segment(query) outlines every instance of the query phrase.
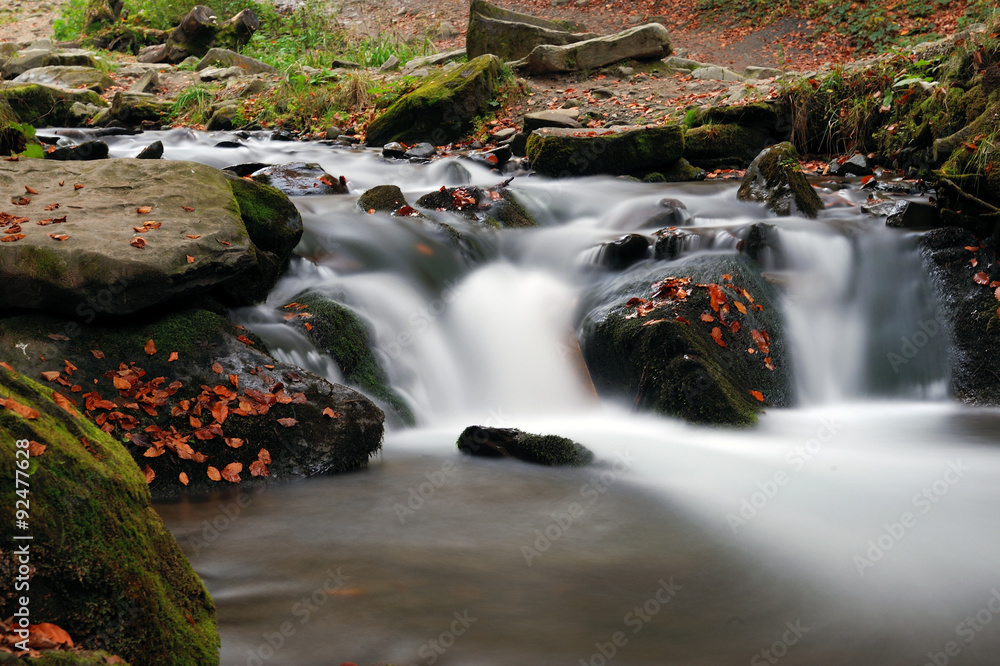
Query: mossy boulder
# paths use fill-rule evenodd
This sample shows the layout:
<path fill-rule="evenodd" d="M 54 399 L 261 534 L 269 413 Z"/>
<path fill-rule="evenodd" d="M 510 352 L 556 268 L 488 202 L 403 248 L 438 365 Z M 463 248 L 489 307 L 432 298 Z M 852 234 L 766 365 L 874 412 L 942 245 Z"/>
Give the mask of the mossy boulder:
<path fill-rule="evenodd" d="M 1000 381 L 996 373 L 1000 365 L 1000 305 L 995 296 L 996 289 L 988 286 L 1000 278 L 994 258 L 997 250 L 997 239 L 992 237 L 981 238 L 969 231 L 955 227 L 946 227 L 930 231 L 920 236 L 919 243 L 931 281 L 938 294 L 941 313 L 938 321 L 930 323 L 947 327 L 951 344 L 950 363 L 952 393 L 959 399 L 972 404 L 994 406 L 1000 405 Z M 979 272 L 985 272 L 989 279 L 986 285 L 978 284 L 972 277 Z M 966 248 L 980 245 L 981 239 L 984 246 L 972 254 Z M 974 257 L 979 261 L 975 268 L 969 263 Z"/>
<path fill-rule="evenodd" d="M 962 141 L 955 141 L 949 156 L 937 173 L 950 179 L 967 193 L 995 204 L 1000 204 L 1000 150 L 990 145 L 989 140 L 982 140 L 977 143 L 975 137 L 993 135 L 1000 120 L 1000 102 L 991 106 L 960 132 Z"/>
<path fill-rule="evenodd" d="M 144 93 L 119 91 L 114 96 L 110 109 L 109 118 L 120 122 L 128 126 L 138 126 L 144 122 L 161 123 L 168 120 L 173 110 L 173 103 L 159 98 L 151 93 Z"/>
<path fill-rule="evenodd" d="M 688 130 L 685 135 L 684 158 L 697 167 L 708 170 L 727 168 L 739 169 L 744 168 L 754 159 L 767 144 L 768 137 L 764 132 L 739 124 L 728 123 L 703 125 Z"/>
<path fill-rule="evenodd" d="M 388 376 L 372 349 L 372 334 L 364 320 L 351 309 L 318 292 L 307 292 L 296 296 L 292 301 L 306 307 L 292 312 L 308 313 L 312 317 L 296 317 L 287 321 L 314 342 L 318 349 L 330 355 L 339 367 L 346 383 L 361 390 L 391 410 L 402 423 L 413 426 L 415 418 L 409 406 L 390 386 Z"/>
<path fill-rule="evenodd" d="M 504 60 L 515 60 L 525 57 L 537 46 L 542 44 L 561 45 L 573 43 L 599 36 L 593 33 L 574 33 L 569 31 L 565 25 L 526 14 L 497 7 L 482 0 L 471 0 L 466 39 L 466 49 L 469 59 L 491 53 Z"/>
<path fill-rule="evenodd" d="M 787 406 L 793 401 L 790 368 L 777 302 L 771 287 L 763 280 L 755 263 L 743 256 L 717 255 L 694 255 L 666 265 L 641 265 L 590 294 L 585 305 L 582 347 L 591 376 L 600 396 L 623 399 L 637 407 L 697 423 L 746 426 L 755 422 L 757 413 L 767 406 Z M 679 297 L 677 289 L 685 290 L 685 297 Z"/>
<path fill-rule="evenodd" d="M 156 476 L 149 486 L 154 498 L 165 499 L 266 482 L 364 469 L 370 456 L 380 449 L 385 414 L 362 394 L 270 356 L 260 338 L 235 326 L 220 312 L 195 307 L 152 315 L 109 318 L 87 312 L 79 319 L 40 314 L 10 316 L 0 320 L 0 360 L 16 364 L 26 376 L 40 378 L 43 372 L 57 372 L 51 383 L 124 445 L 140 467 L 149 466 Z M 243 465 L 238 480 L 212 478 L 210 466 L 220 471 L 233 464 Z M 253 473 L 262 448 L 268 451 L 267 476 Z M 155 455 L 159 442 L 169 442 L 161 455 Z M 145 347 L 152 340 L 155 353 Z"/>
<path fill-rule="evenodd" d="M 474 456 L 494 458 L 515 458 L 534 463 L 551 466 L 584 466 L 590 464 L 594 457 L 592 452 L 582 445 L 567 438 L 555 435 L 542 435 L 527 433 L 517 429 L 474 426 L 470 426 L 462 432 L 457 441 L 457 447 L 463 453 Z"/>
<path fill-rule="evenodd" d="M 537 221 L 533 219 L 528 211 L 519 203 L 510 189 L 504 186 L 489 190 L 471 186 L 443 188 L 422 196 L 416 202 L 418 206 L 430 210 L 454 212 L 461 215 L 468 220 L 476 222 L 488 228 L 498 229 L 503 228 L 530 228 L 538 226 Z"/>
<path fill-rule="evenodd" d="M 700 181 L 705 179 L 707 175 L 705 169 L 693 165 L 685 159 L 681 158 L 658 173 L 662 176 L 664 182 L 683 182 Z"/>
<path fill-rule="evenodd" d="M 59 126 L 74 126 L 79 116 L 71 111 L 75 103 L 87 104 L 99 107 L 107 107 L 107 103 L 96 93 L 90 90 L 66 90 L 45 85 L 29 83 L 0 86 L 0 100 L 5 100 L 13 112 L 21 122 L 29 124 L 35 127 Z"/>
<path fill-rule="evenodd" d="M 527 141 L 527 153 L 530 166 L 539 174 L 551 177 L 568 177 L 603 174 L 614 175 L 628 175 L 668 169 L 683 156 L 685 148 L 684 129 L 677 125 L 639 127 L 617 127 L 595 130 L 545 128 L 533 131 Z"/>
<path fill-rule="evenodd" d="M 91 52 L 80 49 L 61 49 L 55 48 L 45 40 L 40 40 L 28 48 L 15 52 L 0 62 L 0 70 L 3 79 L 12 79 L 31 69 L 49 66 L 71 66 L 98 67 L 98 62 Z"/>
<path fill-rule="evenodd" d="M 31 135 L 31 130 L 19 122 L 11 107 L 4 99 L 0 99 L 0 156 L 8 156 L 14 153 L 22 153 L 29 145 L 39 143 Z"/>
<path fill-rule="evenodd" d="M 3 617 L 10 617 L 19 606 L 15 599 L 28 593 L 32 622 L 52 622 L 68 632 L 77 646 L 114 653 L 134 664 L 219 664 L 219 639 L 213 602 L 174 539 L 151 506 L 146 480 L 125 449 L 72 408 L 64 409 L 52 401 L 53 389 L 0 367 L 0 397 L 29 409 L 28 413 L 0 408 L 0 456 L 4 461 L 0 473 L 9 499 L 0 506 L 0 518 L 13 530 L 15 506 L 15 468 L 21 464 L 16 441 L 27 440 L 40 444 L 28 462 L 31 542 L 11 542 L 0 553 L 0 569 L 11 582 L 18 565 L 16 547 L 27 543 L 30 555 L 30 590 L 17 592 L 11 583 L 0 590 Z M 47 654 L 48 663 L 60 663 L 58 653 Z"/>
<path fill-rule="evenodd" d="M 409 205 L 403 193 L 399 187 L 394 185 L 379 185 L 365 191 L 358 199 L 358 207 L 365 212 L 377 212 L 394 214 L 401 208 Z"/>
<path fill-rule="evenodd" d="M 93 67 L 73 66 L 48 66 L 29 70 L 15 78 L 14 83 L 35 83 L 54 86 L 66 89 L 73 89 L 86 88 L 99 94 L 114 85 L 114 80 L 107 74 L 99 69 Z"/>
<path fill-rule="evenodd" d="M 754 201 L 762 203 L 775 214 L 781 216 L 796 214 L 815 219 L 823 208 L 823 203 L 806 178 L 799 163 L 797 153 L 792 143 L 784 142 L 764 149 L 753 161 L 747 170 L 738 192 L 738 198 L 743 201 Z"/>
<path fill-rule="evenodd" d="M 494 55 L 483 55 L 459 66 L 430 75 L 417 89 L 403 96 L 370 123 L 367 129 L 366 142 L 368 146 L 381 146 L 392 141 L 403 141 L 407 143 L 428 142 L 434 145 L 442 145 L 464 138 L 473 128 L 477 119 L 493 112 L 491 103 L 501 95 L 503 84 L 502 61 Z"/>

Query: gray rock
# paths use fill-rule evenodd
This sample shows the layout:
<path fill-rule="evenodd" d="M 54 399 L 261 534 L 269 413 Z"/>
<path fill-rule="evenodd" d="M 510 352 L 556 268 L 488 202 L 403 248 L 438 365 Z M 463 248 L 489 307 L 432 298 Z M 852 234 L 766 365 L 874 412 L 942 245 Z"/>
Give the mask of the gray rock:
<path fill-rule="evenodd" d="M 451 61 L 459 60 L 467 56 L 465 48 L 461 48 L 450 51 L 438 53 L 426 56 L 416 57 L 407 62 L 403 68 L 403 72 L 415 75 L 415 70 L 432 66 L 441 65 Z"/>
<path fill-rule="evenodd" d="M 873 172 L 870 162 L 866 156 L 858 153 L 845 160 L 835 159 L 830 162 L 828 168 L 829 174 L 837 176 L 864 176 L 871 175 Z"/>
<path fill-rule="evenodd" d="M 330 65 L 332 69 L 360 69 L 361 65 L 357 62 L 339 59 L 335 59 L 331 61 Z"/>
<path fill-rule="evenodd" d="M 241 78 L 250 75 L 248 71 L 238 66 L 231 66 L 229 67 L 208 67 L 199 71 L 198 75 L 201 81 L 208 82 L 237 78 Z"/>
<path fill-rule="evenodd" d="M 513 137 L 518 131 L 514 128 L 504 128 L 495 132 L 490 136 L 490 140 L 495 142 L 499 142 L 504 141 Z"/>
<path fill-rule="evenodd" d="M 161 159 L 164 151 L 164 147 L 161 141 L 157 140 L 143 148 L 137 156 L 136 154 L 136 159 Z"/>
<path fill-rule="evenodd" d="M 398 68 L 400 64 L 400 61 L 398 57 L 392 54 L 380 67 L 380 71 L 384 72 L 391 71 Z"/>
<path fill-rule="evenodd" d="M 728 68 L 712 65 L 704 67 L 700 67 L 691 71 L 691 76 L 697 79 L 708 80 L 731 81 L 742 82 L 746 78 Z"/>
<path fill-rule="evenodd" d="M 628 59 L 660 59 L 670 54 L 671 48 L 668 31 L 661 25 L 655 23 L 640 26 L 612 35 L 590 39 L 580 42 L 563 46 L 542 45 L 535 47 L 529 55 L 513 64 L 517 68 L 536 74 L 577 71 L 597 68 Z"/>
<path fill-rule="evenodd" d="M 228 131 L 233 129 L 238 111 L 238 107 L 233 104 L 224 104 L 216 107 L 213 111 L 206 125 L 206 131 Z"/>
<path fill-rule="evenodd" d="M 523 117 L 523 132 L 529 134 L 534 130 L 547 127 L 558 128 L 582 128 L 581 124 L 570 116 L 566 114 L 550 110 L 528 113 Z"/>
<path fill-rule="evenodd" d="M 924 202 L 896 199 L 873 204 L 867 204 L 860 206 L 863 213 L 886 218 L 886 226 L 898 228 L 913 229 L 933 229 L 941 226 L 937 208 L 933 205 Z"/>
<path fill-rule="evenodd" d="M 416 159 L 429 159 L 437 154 L 437 149 L 431 144 L 426 142 L 422 142 L 410 147 L 404 154 L 405 158 Z"/>
<path fill-rule="evenodd" d="M 55 50 L 49 45 L 45 48 L 30 48 L 16 53 L 4 63 L 0 70 L 4 79 L 12 79 L 31 69 L 49 66 L 79 66 L 96 68 L 98 63 L 91 52 L 77 49 Z"/>
<path fill-rule="evenodd" d="M 89 141 L 76 145 L 58 147 L 51 151 L 46 153 L 45 159 L 49 160 L 70 161 L 83 161 L 107 159 L 109 154 L 109 147 L 106 142 L 96 141 Z"/>
<path fill-rule="evenodd" d="M 342 175 L 338 178 L 326 173 L 320 165 L 313 163 L 294 162 L 286 164 L 271 166 L 253 172 L 250 177 L 255 181 L 269 185 L 289 195 L 301 196 L 311 195 L 348 194 L 346 180 Z"/>
<path fill-rule="evenodd" d="M 764 149 L 753 161 L 748 168 L 738 191 L 738 199 L 745 201 L 754 201 L 762 203 L 776 215 L 785 216 L 797 213 L 806 217 L 815 218 L 823 208 L 823 204 L 801 170 L 794 146 L 790 143 L 784 142 Z"/>
<path fill-rule="evenodd" d="M 151 71 L 156 72 L 169 71 L 175 68 L 173 65 L 160 63 L 144 63 L 136 62 L 119 67 L 116 74 L 120 76 L 133 77 L 140 77 Z"/>
<path fill-rule="evenodd" d="M 472 0 L 470 7 L 470 15 L 466 38 L 466 50 L 470 59 L 486 54 L 492 54 L 504 60 L 515 60 L 527 56 L 538 45 L 566 45 L 586 40 L 598 36 L 592 33 L 576 34 L 567 30 L 566 26 L 527 14 L 511 11 L 494 6 L 482 0 Z"/>
<path fill-rule="evenodd" d="M 781 76 L 782 74 L 782 70 L 768 67 L 752 66 L 744 67 L 743 74 L 747 79 L 763 79 Z"/>
<path fill-rule="evenodd" d="M 74 126 L 84 126 L 102 110 L 102 108 L 92 104 L 78 102 L 74 102 L 71 106 L 69 111 L 74 120 L 71 124 Z"/>
<path fill-rule="evenodd" d="M 129 89 L 129 92 L 146 93 L 154 93 L 159 85 L 159 72 L 155 69 L 147 69 L 141 76 Z"/>
<path fill-rule="evenodd" d="M 277 72 L 276 68 L 265 63 L 226 49 L 212 48 L 201 58 L 195 68 L 196 72 L 211 67 L 223 68 L 235 66 L 240 68 L 251 74 L 270 73 Z"/>
<path fill-rule="evenodd" d="M 101 93 L 114 84 L 113 78 L 95 68 L 79 66 L 60 66 L 39 67 L 31 69 L 19 75 L 14 79 L 14 83 L 35 83 L 73 89 L 86 88 Z"/>
<path fill-rule="evenodd" d="M 674 70 L 687 71 L 689 72 L 699 68 L 712 66 L 709 64 L 677 56 L 671 56 L 662 60 L 668 67 Z"/>

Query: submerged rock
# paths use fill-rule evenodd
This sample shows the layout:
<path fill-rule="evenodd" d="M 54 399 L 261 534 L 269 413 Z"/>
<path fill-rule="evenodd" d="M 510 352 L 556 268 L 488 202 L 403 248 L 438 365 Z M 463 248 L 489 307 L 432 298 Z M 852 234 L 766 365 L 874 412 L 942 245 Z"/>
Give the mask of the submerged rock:
<path fill-rule="evenodd" d="M 250 177 L 255 181 L 271 186 L 289 195 L 295 196 L 318 195 L 347 194 L 349 190 L 345 176 L 335 177 L 325 172 L 319 164 L 313 163 L 294 162 L 281 165 L 268 166 L 252 173 Z"/>
<path fill-rule="evenodd" d="M 196 663 L 217 665 L 219 644 L 214 603 L 174 539 L 152 507 L 145 477 L 121 445 L 80 415 L 81 407 L 65 400 L 73 393 L 60 387 L 62 406 L 53 401 L 53 389 L 30 380 L 28 371 L 15 359 L 20 376 L 0 367 L 0 395 L 7 405 L 0 408 L 0 457 L 3 461 L 0 477 L 13 498 L 0 505 L 0 516 L 9 535 L 15 524 L 15 468 L 30 471 L 30 542 L 14 542 L 0 551 L 0 571 L 13 572 L 19 567 L 15 544 L 30 544 L 31 617 L 55 624 L 68 632 L 76 645 L 90 650 L 105 650 L 136 664 Z M 0 589 L 0 604 L 6 609 L 20 608 L 13 583 Z M 71 652 L 47 653 L 44 663 L 78 663 Z"/>
<path fill-rule="evenodd" d="M 633 264 L 646 258 L 649 254 L 650 240 L 639 234 L 628 234 L 616 240 L 605 243 L 600 246 L 597 257 L 597 264 L 613 270 L 621 270 Z"/>
<path fill-rule="evenodd" d="M 552 177 L 566 177 L 603 174 L 623 175 L 669 169 L 683 156 L 685 143 L 683 130 L 679 125 L 664 126 L 630 127 L 623 126 L 596 130 L 583 130 L 548 128 L 536 130 L 528 137 L 527 154 L 531 168 L 540 174 Z"/>
<path fill-rule="evenodd" d="M 93 323 L 49 315 L 19 315 L 0 320 L 0 358 L 34 378 L 53 371 L 51 385 L 62 391 L 124 445 L 140 467 L 150 466 L 156 476 L 149 486 L 154 498 L 165 499 L 274 480 L 350 471 L 366 467 L 369 457 L 380 449 L 384 413 L 362 394 L 269 356 L 260 339 L 238 328 L 221 315 L 198 307 L 145 317 L 97 317 L 93 307 L 83 314 Z M 220 479 L 210 468 L 222 473 L 229 465 L 235 476 Z M 24 344 L 33 353 L 26 358 L 15 344 Z M 87 387 L 74 393 L 72 385 Z"/>
<path fill-rule="evenodd" d="M 764 149 L 753 161 L 747 170 L 738 192 L 738 199 L 745 201 L 754 201 L 762 203 L 776 215 L 785 216 L 796 214 L 815 219 L 823 208 L 822 201 L 809 183 L 802 171 L 795 148 L 791 143 L 784 142 Z"/>
<path fill-rule="evenodd" d="M 458 449 L 463 453 L 475 456 L 492 458 L 511 457 L 534 463 L 553 466 L 569 465 L 574 466 L 582 466 L 590 464 L 594 457 L 592 452 L 582 445 L 567 438 L 554 435 L 541 435 L 526 433 L 518 429 L 471 426 L 463 431 L 457 442 Z"/>
<path fill-rule="evenodd" d="M 501 75 L 502 61 L 494 55 L 483 55 L 451 70 L 433 73 L 415 90 L 403 96 L 369 124 L 366 139 L 367 146 L 382 146 L 392 141 L 421 142 L 442 145 L 463 138 L 472 130 L 476 118 L 494 110 L 490 103 L 499 95 L 502 84 Z"/>
<path fill-rule="evenodd" d="M 756 414 L 768 405 L 785 406 L 792 402 L 791 374 L 776 299 L 754 264 L 744 257 L 727 255 L 694 255 L 663 266 L 653 266 L 629 272 L 589 296 L 582 344 L 587 364 L 599 395 L 627 400 L 636 406 L 697 423 L 728 425 L 747 425 L 756 422 Z"/>

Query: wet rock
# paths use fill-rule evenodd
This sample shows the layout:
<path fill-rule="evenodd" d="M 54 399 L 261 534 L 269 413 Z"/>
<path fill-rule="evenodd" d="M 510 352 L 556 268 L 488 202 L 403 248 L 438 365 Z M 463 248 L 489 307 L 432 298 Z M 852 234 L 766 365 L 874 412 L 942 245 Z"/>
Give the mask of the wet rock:
<path fill-rule="evenodd" d="M 435 145 L 443 145 L 463 138 L 471 131 L 477 118 L 493 109 L 490 103 L 499 95 L 502 85 L 501 60 L 491 55 L 485 55 L 450 70 L 432 74 L 415 90 L 403 96 L 369 124 L 366 140 L 368 146 L 381 146 L 393 141 L 417 142 L 425 141 Z"/>
<path fill-rule="evenodd" d="M 707 170 L 726 168 L 740 169 L 747 167 L 767 144 L 768 136 L 761 131 L 739 124 L 709 124 L 690 129 L 686 132 L 684 157 L 692 164 Z"/>
<path fill-rule="evenodd" d="M 657 203 L 657 210 L 649 218 L 645 219 L 641 225 L 644 228 L 650 227 L 657 228 L 683 226 L 687 224 L 691 218 L 683 202 L 677 199 L 669 198 L 662 198 Z"/>
<path fill-rule="evenodd" d="M 514 63 L 515 67 L 533 74 L 579 71 L 598 68 L 628 59 L 659 59 L 671 54 L 670 40 L 666 29 L 662 25 L 654 23 L 629 29 L 614 35 L 594 38 L 563 46 L 540 45 L 535 47 L 528 56 Z"/>
<path fill-rule="evenodd" d="M 599 395 L 632 401 L 634 406 L 697 423 L 739 425 L 752 424 L 765 405 L 789 405 L 792 400 L 792 385 L 788 357 L 781 327 L 780 311 L 773 291 L 750 260 L 737 256 L 698 254 L 675 261 L 666 266 L 651 265 L 644 270 L 634 269 L 586 295 L 582 345 L 587 364 Z M 677 289 L 685 289 L 685 298 L 677 297 Z"/>
<path fill-rule="evenodd" d="M 157 140 L 144 147 L 136 157 L 136 159 L 161 159 L 164 151 L 164 147 L 161 141 Z"/>
<path fill-rule="evenodd" d="M 598 264 L 612 270 L 621 270 L 648 257 L 650 242 L 646 237 L 639 234 L 628 234 L 616 240 L 601 245 L 598 252 L 597 259 Z"/>
<path fill-rule="evenodd" d="M 211 116 L 206 124 L 206 131 L 212 132 L 217 131 L 227 131 L 233 129 L 239 108 L 234 104 L 227 104 L 216 107 Z"/>
<path fill-rule="evenodd" d="M 427 160 L 435 156 L 437 153 L 435 146 L 429 143 L 423 142 L 415 145 L 406 150 L 403 156 L 410 159 Z M 385 153 L 385 149 L 383 147 L 383 154 Z"/>
<path fill-rule="evenodd" d="M 582 445 L 567 438 L 554 435 L 540 435 L 527 433 L 517 429 L 470 426 L 460 434 L 457 443 L 458 449 L 463 453 L 479 457 L 500 458 L 510 457 L 538 464 L 553 466 L 569 465 L 574 466 L 582 466 L 590 464 L 594 457 L 592 452 Z"/>
<path fill-rule="evenodd" d="M 526 228 L 539 226 L 527 210 L 519 203 L 510 189 L 502 186 L 492 190 L 486 190 L 476 187 L 443 188 L 420 197 L 417 201 L 417 205 L 427 209 L 458 213 L 467 219 L 491 228 Z"/>
<path fill-rule="evenodd" d="M 241 178 L 248 176 L 255 172 L 272 165 L 256 162 L 225 166 L 222 171 L 227 171 Z M 237 142 L 228 142 L 233 145 L 221 146 L 217 143 L 215 147 L 240 147 L 244 144 Z M 222 143 L 228 143 L 226 142 L 219 142 Z"/>
<path fill-rule="evenodd" d="M 575 119 L 569 115 L 558 111 L 547 110 L 525 114 L 523 121 L 523 127 L 522 131 L 526 134 L 530 134 L 534 130 L 548 127 L 557 128 L 582 128 L 582 125 Z"/>
<path fill-rule="evenodd" d="M 783 268 L 785 264 L 780 237 L 777 226 L 769 223 L 755 223 L 748 226 L 742 235 L 742 239 L 738 245 L 738 250 L 757 262 L 758 265 L 776 268 Z"/>
<path fill-rule="evenodd" d="M 534 131 L 528 138 L 527 152 L 531 167 L 540 174 L 552 177 L 564 177 L 601 174 L 624 175 L 639 172 L 643 173 L 669 167 L 682 156 L 684 149 L 684 132 L 680 126 L 620 127 L 585 131 L 567 129 L 547 128 Z"/>
<path fill-rule="evenodd" d="M 507 145 L 489 150 L 469 152 L 466 156 L 466 158 L 488 168 L 495 169 L 501 169 L 512 157 L 512 150 Z"/>
<path fill-rule="evenodd" d="M 359 197 L 358 206 L 363 212 L 380 212 L 394 214 L 402 207 L 409 205 L 399 187 L 394 185 L 380 185 L 369 189 Z"/>
<path fill-rule="evenodd" d="M 783 216 L 797 214 L 814 219 L 823 208 L 822 202 L 807 180 L 801 169 L 794 146 L 786 141 L 765 149 L 755 158 L 747 170 L 738 192 L 738 198 L 743 201 L 754 201 L 762 203 L 776 215 Z"/>
<path fill-rule="evenodd" d="M 255 181 L 270 185 L 287 194 L 295 196 L 316 195 L 347 194 L 349 190 L 344 175 L 338 178 L 326 173 L 319 164 L 311 163 L 294 162 L 289 164 L 269 166 L 252 173 L 250 177 Z"/>
<path fill-rule="evenodd" d="M 94 140 L 75 145 L 58 147 L 51 151 L 46 153 L 45 158 L 48 160 L 60 160 L 64 161 L 79 160 L 100 160 L 108 158 L 109 154 L 109 148 L 108 144 L 102 141 Z"/>
<path fill-rule="evenodd" d="M 856 154 L 842 161 L 839 159 L 832 160 L 829 164 L 828 171 L 830 175 L 839 176 L 864 176 L 871 175 L 873 172 L 870 162 L 866 156 L 861 154 Z"/>
<path fill-rule="evenodd" d="M 704 169 L 694 166 L 682 157 L 659 172 L 664 182 L 684 182 L 701 181 L 705 179 L 707 174 Z"/>
<path fill-rule="evenodd" d="M 0 478 L 11 491 L 11 500 L 0 505 L 0 516 L 13 531 L 15 516 L 15 465 L 17 440 L 38 442 L 32 453 L 30 495 L 31 521 L 30 574 L 32 615 L 69 631 L 76 646 L 91 650 L 103 649 L 133 663 L 218 663 L 219 642 L 214 604 L 176 542 L 150 504 L 150 495 L 143 474 L 119 443 L 79 415 L 81 406 L 64 409 L 52 401 L 53 385 L 35 383 L 38 374 L 12 355 L 4 354 L 17 365 L 18 375 L 0 368 L 0 392 L 36 414 L 28 419 L 9 409 L 0 409 L 0 456 L 4 461 Z M 11 545 L 0 552 L 0 569 L 13 573 L 19 565 L 15 547 Z M 18 594 L 12 582 L 0 591 L 0 603 L 5 608 L 20 608 L 16 601 Z M 72 652 L 47 653 L 38 663 L 80 663 Z M 68 388 L 58 388 L 64 396 L 72 395 Z"/>
<path fill-rule="evenodd" d="M 470 59 L 486 54 L 492 54 L 506 61 L 522 58 L 530 54 L 535 47 L 541 45 L 564 45 L 578 42 L 598 36 L 592 33 L 576 34 L 567 29 L 567 25 L 539 18 L 534 16 L 497 7 L 481 0 L 472 0 L 466 36 L 466 51 Z"/>
<path fill-rule="evenodd" d="M 653 252 L 654 258 L 658 260 L 673 260 L 697 250 L 701 243 L 701 236 L 689 230 L 672 227 L 658 231 Z"/>
<path fill-rule="evenodd" d="M 389 142 L 382 147 L 382 156 L 391 159 L 405 159 L 406 148 L 400 142 Z"/>
<path fill-rule="evenodd" d="M 886 226 L 911 229 L 931 229 L 941 226 L 937 207 L 923 202 L 897 199 L 873 204 L 865 204 L 861 206 L 862 212 L 875 216 L 886 217 Z"/>

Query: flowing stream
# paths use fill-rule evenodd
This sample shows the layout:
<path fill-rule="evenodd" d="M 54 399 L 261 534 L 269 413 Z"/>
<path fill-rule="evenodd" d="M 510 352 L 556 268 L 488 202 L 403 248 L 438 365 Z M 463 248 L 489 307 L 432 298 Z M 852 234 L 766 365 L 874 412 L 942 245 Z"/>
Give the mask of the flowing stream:
<path fill-rule="evenodd" d="M 593 664 L 997 664 L 1000 645 L 1000 411 L 959 406 L 948 398 L 947 336 L 910 234 L 888 229 L 849 206 L 827 208 L 818 221 L 769 218 L 761 207 L 737 202 L 735 183 L 651 185 L 600 177 L 556 182 L 524 176 L 511 186 L 541 222 L 539 230 L 490 232 L 453 222 L 479 241 L 484 261 L 467 263 L 446 240 L 411 222 L 357 212 L 353 196 L 297 198 L 307 228 L 297 258 L 264 305 L 235 312 L 286 359 L 338 380 L 337 365 L 281 324 L 276 308 L 307 288 L 326 292 L 367 318 L 393 385 L 417 414 L 417 428 L 388 427 L 382 454 L 362 473 L 272 485 L 263 490 L 156 506 L 216 600 L 225 664 Z M 575 334 L 580 297 L 612 274 L 593 265 L 593 246 L 629 232 L 653 233 L 664 197 L 684 202 L 700 252 L 736 252 L 733 232 L 757 220 L 777 224 L 782 255 L 764 259 L 773 280 L 780 282 L 799 395 L 797 408 L 770 411 L 750 430 L 697 427 L 596 398 L 581 369 Z M 385 182 L 399 184 L 410 200 L 463 178 L 453 159 L 422 165 L 386 163 L 373 153 L 250 138 L 239 148 L 212 148 L 224 136 L 175 130 L 109 139 L 114 156 L 133 155 L 154 137 L 164 140 L 167 159 L 190 159 L 220 167 L 243 162 L 318 161 L 331 175 L 347 175 L 354 193 Z M 454 447 L 458 433 L 472 423 L 571 436 L 594 451 L 598 460 L 586 469 L 556 469 L 463 457 Z M 492 185 L 501 177 L 463 161 L 473 184 Z M 867 194 L 850 189 L 824 195 L 860 202 Z"/>

